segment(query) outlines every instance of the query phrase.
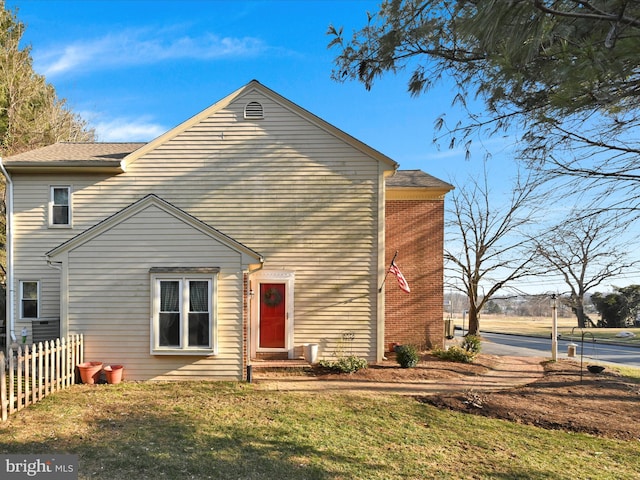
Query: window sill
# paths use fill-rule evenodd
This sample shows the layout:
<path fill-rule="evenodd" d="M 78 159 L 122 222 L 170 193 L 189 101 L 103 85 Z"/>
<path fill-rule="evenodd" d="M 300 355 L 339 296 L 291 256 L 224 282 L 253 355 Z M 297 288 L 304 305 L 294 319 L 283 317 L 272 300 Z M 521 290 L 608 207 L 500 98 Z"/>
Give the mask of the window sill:
<path fill-rule="evenodd" d="M 151 349 L 151 355 L 179 355 L 202 356 L 206 356 L 217 355 L 217 351 L 214 349 L 195 349 L 197 348 L 186 349 L 174 348 L 176 349 L 168 348 L 161 349 Z"/>

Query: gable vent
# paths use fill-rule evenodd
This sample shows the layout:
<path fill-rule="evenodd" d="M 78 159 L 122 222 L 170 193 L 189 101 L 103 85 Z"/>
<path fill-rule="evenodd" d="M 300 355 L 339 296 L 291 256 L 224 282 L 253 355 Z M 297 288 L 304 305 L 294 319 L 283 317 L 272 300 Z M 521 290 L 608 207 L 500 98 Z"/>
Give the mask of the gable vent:
<path fill-rule="evenodd" d="M 244 113 L 244 119 L 264 119 L 264 114 L 262 105 L 258 102 L 250 102 L 245 106 Z"/>

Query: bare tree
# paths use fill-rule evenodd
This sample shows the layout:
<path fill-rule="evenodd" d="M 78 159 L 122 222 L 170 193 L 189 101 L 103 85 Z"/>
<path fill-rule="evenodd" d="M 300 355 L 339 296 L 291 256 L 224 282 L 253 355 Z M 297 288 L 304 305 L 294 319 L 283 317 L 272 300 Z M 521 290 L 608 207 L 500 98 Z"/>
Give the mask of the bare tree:
<path fill-rule="evenodd" d="M 527 180 L 523 182 L 519 181 L 513 190 L 509 202 L 496 205 L 491 199 L 486 170 L 482 179 L 470 179 L 469 183 L 463 186 L 457 186 L 452 196 L 452 206 L 447 224 L 447 246 L 445 250 L 446 270 L 453 281 L 452 287 L 465 294 L 469 302 L 469 334 L 477 334 L 479 330 L 479 313 L 485 304 L 500 290 L 516 280 L 531 274 L 529 267 L 532 263 L 533 255 L 529 240 L 523 231 L 532 220 L 532 213 L 535 185 Z M 479 292 L 482 283 L 483 292 Z"/>
<path fill-rule="evenodd" d="M 545 234 L 535 239 L 536 249 L 539 259 L 545 262 L 547 271 L 560 274 L 569 289 L 567 301 L 576 316 L 579 327 L 596 326 L 584 312 L 584 300 L 587 292 L 638 263 L 637 260 L 627 260 L 627 249 L 621 239 L 624 228 L 617 223 L 615 216 L 571 214 L 572 221 L 561 223 L 551 229 Z"/>

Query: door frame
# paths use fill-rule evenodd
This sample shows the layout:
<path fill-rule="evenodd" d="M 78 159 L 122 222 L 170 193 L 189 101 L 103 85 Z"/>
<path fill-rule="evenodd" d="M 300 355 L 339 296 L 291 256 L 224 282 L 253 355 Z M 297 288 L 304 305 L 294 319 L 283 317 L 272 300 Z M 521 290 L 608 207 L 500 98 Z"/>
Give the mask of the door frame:
<path fill-rule="evenodd" d="M 294 358 L 294 292 L 295 274 L 293 271 L 277 270 L 260 270 L 250 276 L 249 280 L 250 294 L 250 313 L 251 317 L 250 330 L 250 352 L 251 358 L 255 358 L 257 353 L 286 353 L 289 359 Z M 260 283 L 279 284 L 284 284 L 285 288 L 285 344 L 284 348 L 259 348 L 260 318 Z"/>

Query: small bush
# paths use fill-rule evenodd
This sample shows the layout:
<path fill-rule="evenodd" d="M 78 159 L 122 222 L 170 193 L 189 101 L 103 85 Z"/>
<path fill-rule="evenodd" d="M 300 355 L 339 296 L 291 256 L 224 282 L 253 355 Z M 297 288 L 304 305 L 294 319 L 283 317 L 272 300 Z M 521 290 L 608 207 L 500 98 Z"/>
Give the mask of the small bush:
<path fill-rule="evenodd" d="M 476 354 L 465 349 L 459 346 L 454 345 L 445 350 L 437 349 L 432 352 L 434 356 L 444 360 L 465 363 L 472 363 L 475 358 Z"/>
<path fill-rule="evenodd" d="M 335 361 L 322 360 L 319 362 L 319 366 L 336 373 L 353 373 L 368 367 L 368 363 L 365 359 L 352 355 L 348 356 L 342 357 Z"/>
<path fill-rule="evenodd" d="M 481 340 L 479 336 L 473 335 L 468 335 L 463 338 L 463 340 L 460 347 L 467 351 L 474 354 L 474 356 L 480 352 L 481 348 Z"/>
<path fill-rule="evenodd" d="M 396 360 L 402 368 L 412 368 L 416 366 L 419 360 L 419 355 L 416 347 L 412 345 L 401 345 L 396 348 Z"/>

